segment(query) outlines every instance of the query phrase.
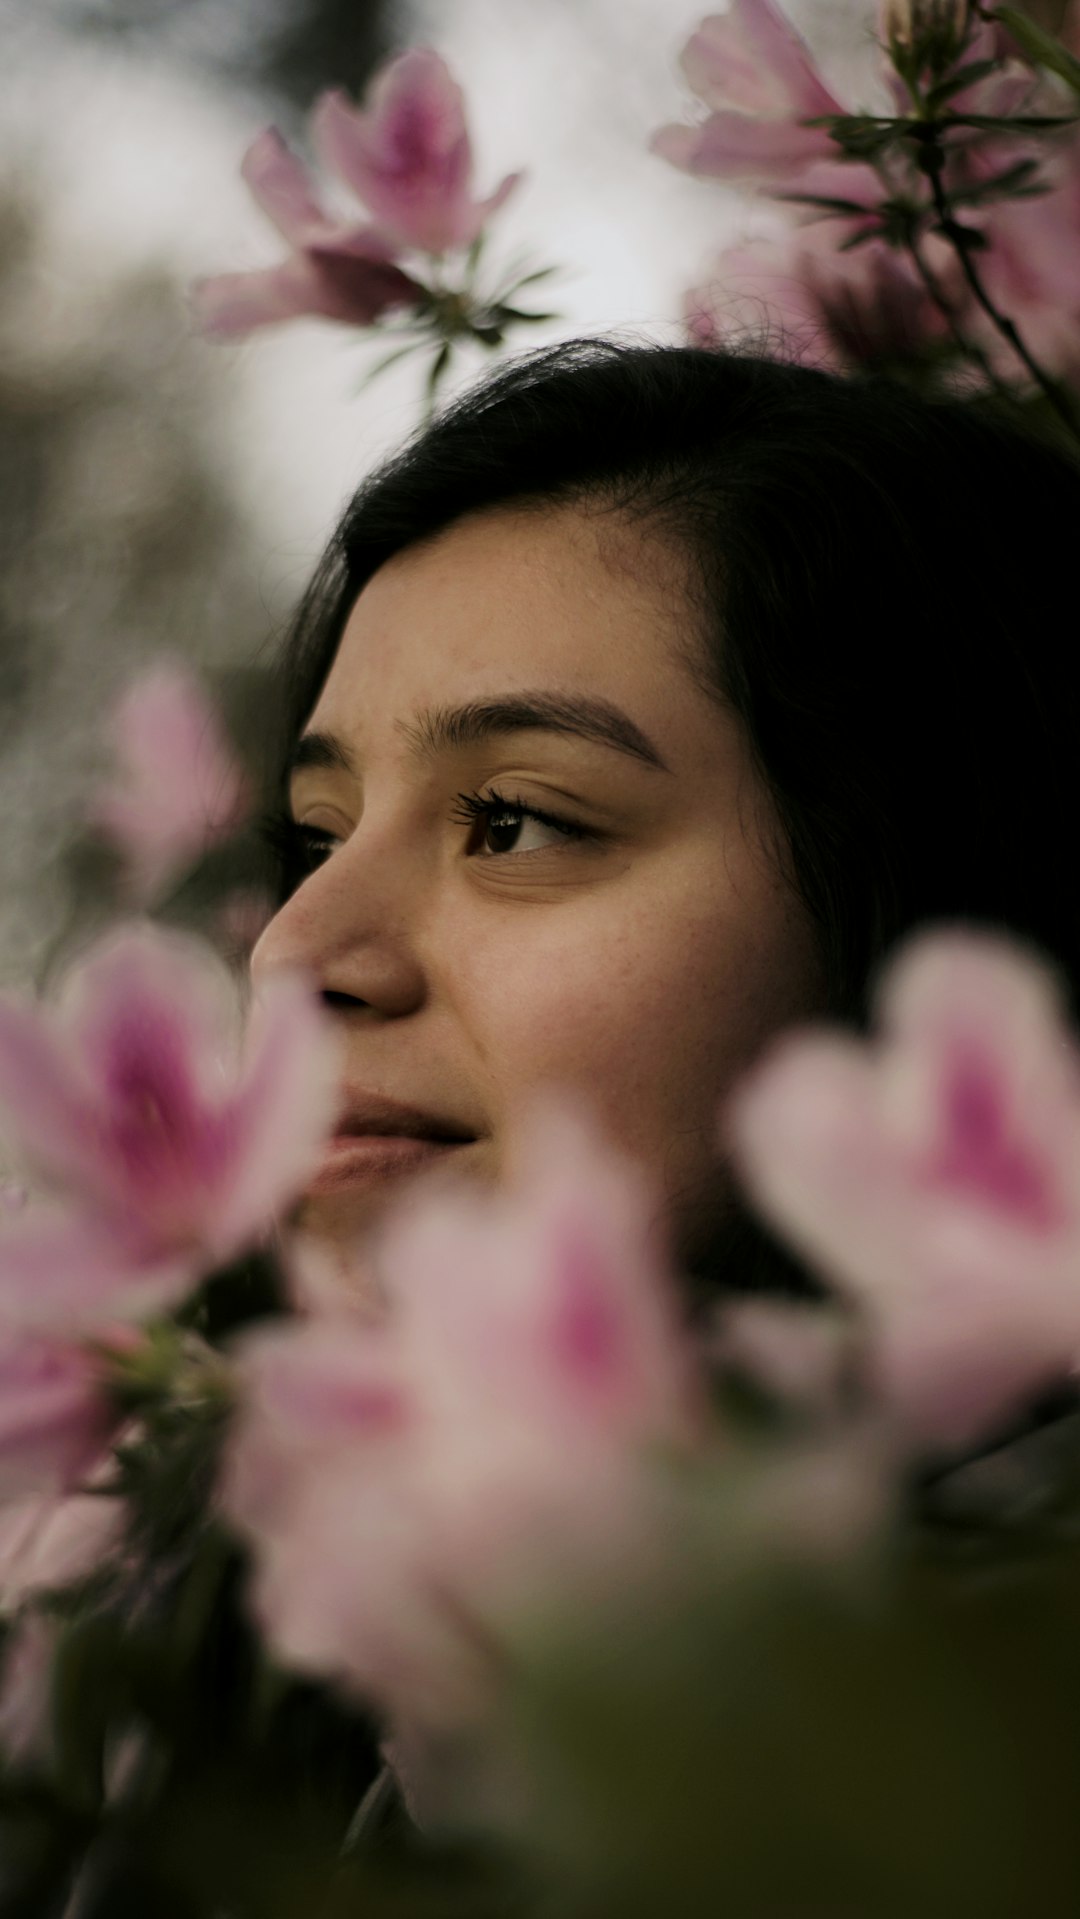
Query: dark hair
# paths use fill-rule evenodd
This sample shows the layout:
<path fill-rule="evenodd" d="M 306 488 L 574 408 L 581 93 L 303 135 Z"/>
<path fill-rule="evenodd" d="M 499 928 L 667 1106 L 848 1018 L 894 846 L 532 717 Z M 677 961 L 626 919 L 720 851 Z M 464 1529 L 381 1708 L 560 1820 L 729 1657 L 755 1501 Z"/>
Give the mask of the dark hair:
<path fill-rule="evenodd" d="M 358 490 L 327 550 L 284 653 L 284 718 L 291 741 L 314 704 L 358 591 L 388 557 L 473 513 L 512 504 L 582 501 L 631 513 L 681 544 L 692 565 L 701 675 L 736 709 L 784 830 L 780 855 L 818 931 L 833 1014 L 861 1025 L 880 958 L 913 925 L 946 918 L 1009 928 L 1056 959 L 1074 1003 L 1080 976 L 1080 892 L 1076 872 L 1076 768 L 1080 747 L 1080 669 L 1069 617 L 1077 598 L 1072 544 L 1080 527 L 1080 464 L 993 406 L 925 398 L 882 378 L 846 379 L 762 356 L 581 340 L 516 360 L 464 396 Z"/>

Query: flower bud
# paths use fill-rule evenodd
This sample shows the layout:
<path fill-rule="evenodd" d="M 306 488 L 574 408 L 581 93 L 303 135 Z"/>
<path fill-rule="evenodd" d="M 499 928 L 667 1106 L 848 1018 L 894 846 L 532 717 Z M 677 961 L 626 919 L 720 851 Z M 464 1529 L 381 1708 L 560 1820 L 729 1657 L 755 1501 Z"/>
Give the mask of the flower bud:
<path fill-rule="evenodd" d="M 943 73 L 956 60 L 968 37 L 972 11 L 971 0 L 884 0 L 882 19 L 883 36 L 899 69 Z"/>

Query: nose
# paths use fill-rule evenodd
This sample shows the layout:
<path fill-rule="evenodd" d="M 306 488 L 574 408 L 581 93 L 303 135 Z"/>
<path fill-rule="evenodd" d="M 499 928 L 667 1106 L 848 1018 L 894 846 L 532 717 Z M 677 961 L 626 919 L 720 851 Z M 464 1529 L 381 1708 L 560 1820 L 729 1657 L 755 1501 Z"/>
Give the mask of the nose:
<path fill-rule="evenodd" d="M 256 984 L 276 968 L 300 969 L 312 977 L 323 997 L 339 1011 L 364 1011 L 376 1017 L 398 1018 L 420 1010 L 429 989 L 417 942 L 422 877 L 413 871 L 399 844 L 360 823 L 345 842 L 294 891 L 266 926 L 251 955 L 251 972 Z"/>

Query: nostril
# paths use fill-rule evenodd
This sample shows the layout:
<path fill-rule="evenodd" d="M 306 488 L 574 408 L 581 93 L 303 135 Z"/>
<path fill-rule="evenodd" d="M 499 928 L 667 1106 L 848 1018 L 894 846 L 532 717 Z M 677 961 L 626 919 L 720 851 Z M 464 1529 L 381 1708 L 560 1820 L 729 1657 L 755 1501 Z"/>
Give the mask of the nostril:
<path fill-rule="evenodd" d="M 331 989 L 325 989 L 319 994 L 323 1004 L 331 1011 L 347 1011 L 366 1006 L 369 1003 L 358 996 Z"/>

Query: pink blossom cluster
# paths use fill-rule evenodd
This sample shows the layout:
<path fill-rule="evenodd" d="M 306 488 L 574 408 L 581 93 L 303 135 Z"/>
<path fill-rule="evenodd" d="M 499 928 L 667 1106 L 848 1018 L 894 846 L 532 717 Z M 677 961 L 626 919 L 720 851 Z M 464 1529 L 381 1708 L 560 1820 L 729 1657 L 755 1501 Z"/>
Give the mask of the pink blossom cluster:
<path fill-rule="evenodd" d="M 866 1317 L 871 1367 L 885 1404 L 913 1443 L 948 1447 L 969 1445 L 1075 1374 L 1080 1362 L 1080 1049 L 1066 1025 L 1060 983 L 1044 961 L 1003 939 L 963 929 L 916 937 L 894 957 L 877 997 L 878 1034 L 869 1041 L 821 1029 L 782 1037 L 733 1096 L 724 1134 L 753 1200 L 778 1231 Z"/>
<path fill-rule="evenodd" d="M 950 339 L 950 323 L 910 253 L 886 240 L 876 210 L 900 187 L 925 199 L 925 183 L 901 182 L 888 166 L 844 159 L 826 127 L 807 124 L 818 117 L 856 112 L 836 95 L 777 0 L 733 0 L 728 13 L 706 17 L 688 42 L 681 59 L 687 82 L 707 110 L 698 125 L 666 125 L 653 136 L 653 151 L 696 177 L 758 187 L 778 202 L 788 201 L 800 216 L 787 228 L 739 242 L 719 254 L 708 279 L 688 293 L 684 317 L 692 342 L 705 345 L 770 328 L 793 358 L 843 372 L 937 353 Z M 1047 367 L 1070 378 L 1080 370 L 1080 140 L 1036 147 L 1016 131 L 953 144 L 956 183 L 972 190 L 1027 156 L 1038 156 L 1046 193 L 964 206 L 964 220 L 989 243 L 979 253 L 979 271 L 991 298 L 1021 330 L 1030 348 Z M 1003 27 L 990 21 L 976 28 L 959 58 L 964 66 L 999 63 L 950 96 L 949 111 L 997 118 L 1047 108 L 1044 87 Z M 948 241 L 930 231 L 921 243 L 924 260 L 960 330 L 1004 373 L 1015 377 L 1016 365 L 966 284 Z M 898 115 L 911 110 L 906 89 L 890 65 L 882 75 Z M 1066 44 L 1080 50 L 1080 6 L 1073 0 L 1063 29 Z M 810 209 L 801 196 L 846 202 L 830 212 Z"/>
<path fill-rule="evenodd" d="M 412 1722 L 440 1728 L 470 1717 L 497 1677 L 509 1618 L 542 1605 L 543 1596 L 609 1581 L 615 1563 L 630 1581 L 648 1539 L 649 1456 L 690 1447 L 704 1424 L 701 1385 L 679 1324 L 672 1278 L 655 1238 L 653 1198 L 640 1174 L 595 1140 L 572 1112 L 538 1112 L 521 1144 L 527 1175 L 507 1193 L 447 1192 L 398 1213 L 376 1243 L 375 1264 L 388 1309 L 380 1322 L 323 1304 L 306 1320 L 253 1336 L 241 1364 L 247 1393 L 224 1491 L 225 1509 L 256 1546 L 255 1607 L 272 1641 L 290 1662 L 338 1681 Z"/>
<path fill-rule="evenodd" d="M 379 70 L 364 107 L 357 109 L 340 89 L 323 93 L 312 112 L 312 142 L 321 165 L 371 217 L 360 219 L 327 211 L 308 172 L 274 128 L 262 132 L 248 150 L 241 169 L 248 187 L 289 248 L 286 260 L 270 269 L 208 277 L 195 290 L 196 315 L 206 333 L 222 337 L 241 336 L 261 327 L 310 314 L 362 327 L 393 310 L 423 305 L 429 292 L 401 262 L 415 252 L 435 258 L 471 247 L 518 182 L 518 174 L 507 175 L 487 199 L 475 199 L 472 188 L 473 159 L 462 94 L 441 57 L 429 47 L 413 47 Z"/>
<path fill-rule="evenodd" d="M 109 1412 L 102 1389 L 103 1347 L 131 1336 L 123 1328 L 181 1301 L 205 1274 L 256 1242 L 303 1183 L 334 1111 L 336 1058 L 325 1026 L 304 981 L 282 978 L 266 989 L 242 1042 L 235 989 L 226 969 L 201 942 L 136 923 L 98 942 L 71 971 L 55 1004 L 43 1007 L 0 999 L 0 1109 L 6 1143 L 31 1182 L 32 1196 L 0 1225 L 0 1499 L 71 1484 L 94 1458 L 108 1436 Z"/>
<path fill-rule="evenodd" d="M 242 1403 L 222 1494 L 227 1515 L 254 1544 L 254 1603 L 263 1630 L 287 1662 L 340 1684 L 388 1713 L 415 1752 L 417 1727 L 439 1734 L 482 1718 L 514 1647 L 514 1632 L 554 1600 L 613 1605 L 679 1554 L 670 1478 L 729 1443 L 708 1402 L 706 1355 L 740 1367 L 839 1434 L 833 1449 L 797 1460 L 771 1493 L 778 1525 L 841 1550 L 864 1516 L 845 1458 L 906 1460 L 980 1444 L 1080 1362 L 1080 1050 L 1066 1026 L 1057 980 L 1041 959 L 990 933 L 947 929 L 915 937 L 890 966 L 879 996 L 877 1033 L 866 1039 L 824 1029 L 791 1032 L 775 1043 L 725 1104 L 722 1144 L 761 1213 L 831 1288 L 834 1312 L 729 1302 L 705 1346 L 689 1333 L 658 1227 L 657 1195 L 572 1113 L 541 1112 L 523 1145 L 517 1184 L 494 1195 L 460 1188 L 418 1200 L 391 1221 L 371 1254 L 386 1308 L 375 1320 L 323 1286 L 308 1289 L 303 1317 L 252 1337 L 238 1358 Z M 842 1425 L 840 1374 L 858 1353 L 877 1408 L 874 1434 Z"/>
<path fill-rule="evenodd" d="M 304 1182 L 335 1109 L 337 1060 L 328 1029 L 305 981 L 282 976 L 266 986 L 245 1029 L 236 983 L 208 945 L 194 938 L 133 920 L 99 940 L 70 967 L 54 1000 L 41 1004 L 0 997 L 0 1129 L 10 1180 L 0 1224 L 0 1502 L 71 1487 L 100 1455 L 114 1418 L 103 1384 L 111 1353 L 130 1350 L 137 1322 L 180 1303 L 209 1272 L 258 1242 Z M 118 847 L 136 892 L 151 892 L 236 820 L 243 789 L 210 708 L 185 670 L 166 665 L 138 678 L 113 718 L 116 771 L 94 803 L 91 815 Z"/>

